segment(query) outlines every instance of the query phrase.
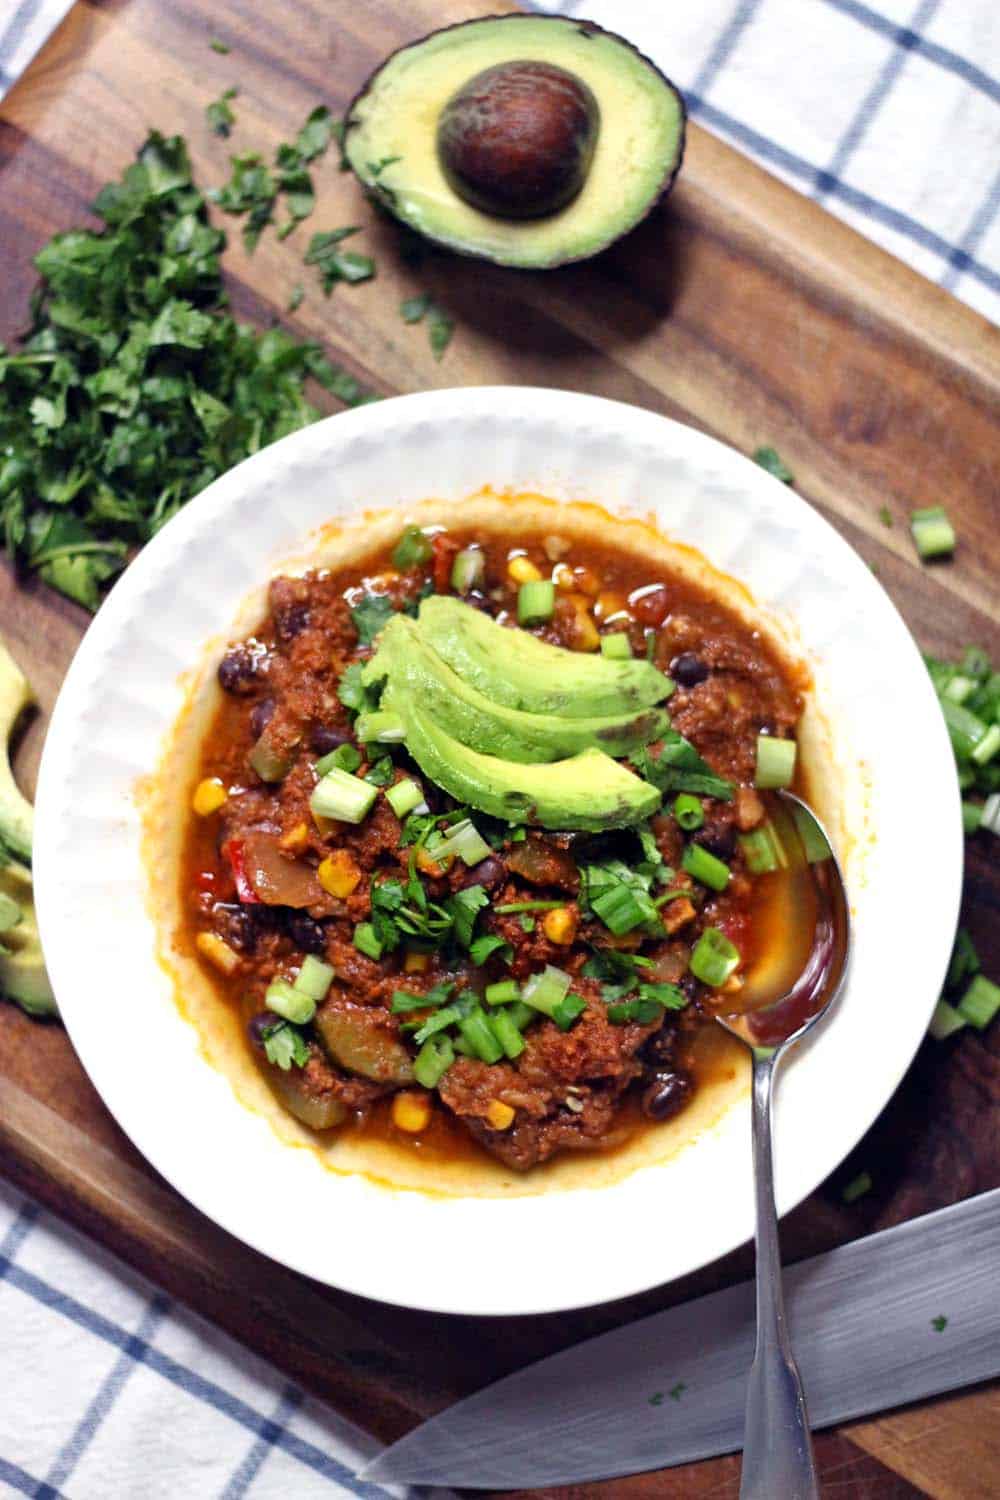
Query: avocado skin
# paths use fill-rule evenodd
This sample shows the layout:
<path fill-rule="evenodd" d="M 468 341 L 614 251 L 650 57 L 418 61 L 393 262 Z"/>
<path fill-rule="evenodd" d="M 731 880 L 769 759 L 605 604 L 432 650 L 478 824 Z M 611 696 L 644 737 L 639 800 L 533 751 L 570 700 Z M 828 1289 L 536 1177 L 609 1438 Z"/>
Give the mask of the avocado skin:
<path fill-rule="evenodd" d="M 573 757 L 544 765 L 515 763 L 470 749 L 446 733 L 407 695 L 396 695 L 389 684 L 382 705 L 405 720 L 407 749 L 426 776 L 457 800 L 509 823 L 528 823 L 552 829 L 598 832 L 642 822 L 658 810 L 660 793 L 597 748 L 588 748 Z"/>
<path fill-rule="evenodd" d="M 543 642 L 526 631 L 509 629 L 455 598 L 434 594 L 421 603 L 418 619 L 422 636 L 457 675 L 486 698 L 516 710 L 535 715 L 555 715 L 569 720 L 628 715 L 652 707 L 670 696 L 675 684 L 650 663 L 640 660 L 616 660 L 572 651 Z"/>
<path fill-rule="evenodd" d="M 605 250 L 636 229 L 671 192 L 683 163 L 686 146 L 688 113 L 685 99 L 680 90 L 647 55 L 625 38 L 592 22 L 559 15 L 545 16 L 533 15 L 532 19 L 549 23 L 554 27 L 572 25 L 580 34 L 608 37 L 630 51 L 656 75 L 675 97 L 679 111 L 678 135 L 674 159 L 639 212 L 601 236 L 597 242 L 579 253 L 558 253 L 542 259 L 525 260 L 493 253 L 487 248 L 459 241 L 415 223 L 401 210 L 395 193 L 370 172 L 368 161 L 353 160 L 350 147 L 351 126 L 358 123 L 354 112 L 374 89 L 383 70 L 401 54 L 448 33 L 460 32 L 464 27 L 480 25 L 485 19 L 498 26 L 525 19 L 520 13 L 473 18 L 436 29 L 416 41 L 407 43 L 387 55 L 363 82 L 343 114 L 345 128 L 344 159 L 366 193 L 378 201 L 384 209 L 430 242 L 467 257 L 520 269 L 547 270 L 589 259 Z"/>
<path fill-rule="evenodd" d="M 522 763 L 542 763 L 568 758 L 593 745 L 613 756 L 623 756 L 661 737 L 670 723 L 664 711 L 655 708 L 641 709 L 624 714 L 583 718 L 528 713 L 502 705 L 464 682 L 423 639 L 417 623 L 399 614 L 388 622 L 379 637 L 379 651 L 364 669 L 363 680 L 369 684 L 387 676 L 395 688 L 404 688 L 448 734 L 472 749 L 510 761 Z M 505 632 L 504 647 L 517 641 L 514 632 Z"/>

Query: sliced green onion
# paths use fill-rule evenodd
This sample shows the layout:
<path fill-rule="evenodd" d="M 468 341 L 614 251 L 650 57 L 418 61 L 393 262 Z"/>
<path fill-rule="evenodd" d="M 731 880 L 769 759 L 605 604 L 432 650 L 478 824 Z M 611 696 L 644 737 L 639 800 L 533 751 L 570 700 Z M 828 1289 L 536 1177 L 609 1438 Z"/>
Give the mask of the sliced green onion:
<path fill-rule="evenodd" d="M 322 777 L 334 768 L 349 772 L 355 772 L 361 764 L 363 758 L 357 747 L 352 744 L 344 743 L 316 761 L 315 768 L 317 776 Z"/>
<path fill-rule="evenodd" d="M 912 511 L 910 518 L 911 530 L 919 556 L 925 560 L 953 553 L 956 545 L 956 536 L 944 506 L 936 506 Z"/>
<path fill-rule="evenodd" d="M 712 889 L 721 892 L 727 888 L 732 871 L 728 865 L 700 845 L 692 843 L 686 846 L 682 861 L 682 868 L 696 880 Z"/>
<path fill-rule="evenodd" d="M 990 724 L 985 733 L 971 751 L 971 759 L 977 766 L 985 766 L 997 753 L 1000 748 L 1000 725 Z"/>
<path fill-rule="evenodd" d="M 479 587 L 485 581 L 485 555 L 479 547 L 464 548 L 455 555 L 450 580 L 452 589 L 461 594 L 465 594 Z"/>
<path fill-rule="evenodd" d="M 981 974 L 977 974 L 972 980 L 957 1007 L 958 1013 L 967 1021 L 979 1029 L 983 1029 L 988 1026 L 1000 1008 L 1000 987 Z"/>
<path fill-rule="evenodd" d="M 547 1015 L 563 1030 L 567 1030 L 586 1007 L 586 1003 L 580 996 L 568 994 L 572 980 L 570 975 L 549 964 L 544 970 L 530 977 L 523 987 L 522 994 L 523 1002 L 533 1010 Z"/>
<path fill-rule="evenodd" d="M 983 805 L 980 827 L 1000 837 L 1000 793 L 994 793 L 987 797 Z"/>
<path fill-rule="evenodd" d="M 568 1031 L 586 1008 L 586 1001 L 580 996 L 572 993 L 567 995 L 554 1006 L 550 1017 L 561 1031 Z"/>
<path fill-rule="evenodd" d="M 767 820 L 756 829 L 739 837 L 738 842 L 743 852 L 745 865 L 749 873 L 756 875 L 771 873 L 788 867 L 787 855 L 776 829 L 771 821 Z"/>
<path fill-rule="evenodd" d="M 621 881 L 617 881 L 591 900 L 591 908 L 608 929 L 617 936 L 623 935 L 642 923 L 656 919 L 656 909 L 650 897 L 643 891 L 630 886 Z"/>
<path fill-rule="evenodd" d="M 966 835 L 972 835 L 978 831 L 982 822 L 983 810 L 981 805 L 967 801 L 962 801 L 962 814 L 963 830 Z"/>
<path fill-rule="evenodd" d="M 303 1025 L 312 1020 L 316 1011 L 316 1003 L 309 995 L 297 989 L 286 979 L 274 978 L 269 984 L 264 997 L 265 1005 L 282 1018 L 297 1025 Z"/>
<path fill-rule="evenodd" d="M 498 905 L 494 909 L 497 914 L 517 914 L 535 911 L 553 910 L 566 905 L 565 901 L 551 900 L 530 900 L 525 902 L 510 903 Z"/>
<path fill-rule="evenodd" d="M 422 1046 L 413 1062 L 413 1072 L 415 1080 L 427 1089 L 434 1089 L 455 1060 L 455 1050 L 450 1039 L 445 1036 L 432 1036 Z"/>
<path fill-rule="evenodd" d="M 954 702 L 962 704 L 976 688 L 976 681 L 972 678 L 958 673 L 945 684 L 941 691 L 940 696 Z"/>
<path fill-rule="evenodd" d="M 360 714 L 355 724 L 355 732 L 359 740 L 365 743 L 375 742 L 380 743 L 400 743 L 405 737 L 405 724 L 398 715 L 385 711 L 377 710 L 372 712 Z"/>
<path fill-rule="evenodd" d="M 504 1049 L 494 1033 L 482 1008 L 476 1007 L 467 1015 L 460 1017 L 458 1024 L 461 1035 L 480 1060 L 489 1064 L 499 1061 L 503 1054 Z"/>
<path fill-rule="evenodd" d="M 769 735 L 760 734 L 757 740 L 754 786 L 759 789 L 788 788 L 794 779 L 797 751 L 797 743 L 793 740 L 779 739 Z"/>
<path fill-rule="evenodd" d="M 485 986 L 484 997 L 489 1005 L 505 1005 L 514 1003 L 520 1000 L 521 996 L 520 986 L 513 980 L 507 979 Z"/>
<path fill-rule="evenodd" d="M 519 586 L 517 605 L 519 625 L 528 625 L 545 622 L 551 618 L 554 612 L 555 586 L 551 580 L 532 580 Z"/>
<path fill-rule="evenodd" d="M 514 1060 L 524 1051 L 525 1042 L 507 1010 L 500 1010 L 485 1017 L 494 1036 L 508 1059 Z"/>
<path fill-rule="evenodd" d="M 987 726 L 981 718 L 964 707 L 945 698 L 939 700 L 955 753 L 960 760 L 966 760 L 970 758 L 975 748 L 987 733 Z"/>
<path fill-rule="evenodd" d="M 633 654 L 629 637 L 626 631 L 616 631 L 601 637 L 600 650 L 604 656 L 613 659 L 630 659 Z"/>
<path fill-rule="evenodd" d="M 509 1015 L 514 1025 L 522 1032 L 528 1024 L 535 1020 L 538 1013 L 522 1001 L 518 1001 L 509 1007 Z"/>
<path fill-rule="evenodd" d="M 413 524 L 404 530 L 392 553 L 392 563 L 398 570 L 404 571 L 427 562 L 432 554 L 432 542 L 421 529 Z"/>
<path fill-rule="evenodd" d="M 981 967 L 979 956 L 967 929 L 959 928 L 956 934 L 945 982 L 946 989 L 954 989 L 967 977 L 979 972 Z"/>
<path fill-rule="evenodd" d="M 383 946 L 376 933 L 372 923 L 364 922 L 356 925 L 353 936 L 354 946 L 361 952 L 373 960 L 377 960 L 382 956 Z"/>
<path fill-rule="evenodd" d="M 291 768 L 292 754 L 289 748 L 279 749 L 273 744 L 269 733 L 270 725 L 262 733 L 249 753 L 249 764 L 262 781 L 272 784 L 281 781 Z"/>
<path fill-rule="evenodd" d="M 942 1041 L 968 1024 L 965 1017 L 945 1000 L 941 999 L 937 1004 L 929 1026 L 929 1034 L 935 1041 Z"/>
<path fill-rule="evenodd" d="M 335 975 L 334 967 L 324 962 L 312 954 L 308 954 L 304 959 L 293 985 L 295 990 L 305 995 L 318 1004 L 325 999 Z"/>
<path fill-rule="evenodd" d="M 674 817 L 681 828 L 686 831 L 693 831 L 701 827 L 704 822 L 704 811 L 700 799 L 689 793 L 680 793 L 676 798 L 673 805 Z"/>
<path fill-rule="evenodd" d="M 808 809 L 793 803 L 791 811 L 807 863 L 812 864 L 822 863 L 832 857 L 832 850 L 823 830 Z"/>
<path fill-rule="evenodd" d="M 359 825 L 368 814 L 377 796 L 377 788 L 352 774 L 335 767 L 326 773 L 313 790 L 310 800 L 310 808 L 314 815 Z"/>
<path fill-rule="evenodd" d="M 741 957 L 738 948 L 717 928 L 708 928 L 701 935 L 692 953 L 689 965 L 690 970 L 700 981 L 713 988 L 719 988 L 739 966 Z"/>
<path fill-rule="evenodd" d="M 844 1204 L 850 1204 L 870 1192 L 873 1186 L 873 1180 L 868 1172 L 864 1171 L 851 1180 L 844 1188 L 841 1195 Z"/>
<path fill-rule="evenodd" d="M 468 866 L 474 866 L 490 855 L 491 849 L 470 819 L 463 819 L 450 828 L 440 842 L 435 841 L 432 848 L 428 843 L 428 849 L 435 860 L 451 855 L 459 857 Z"/>
<path fill-rule="evenodd" d="M 386 788 L 385 793 L 386 799 L 397 817 L 402 819 L 417 808 L 424 800 L 423 790 L 419 783 L 412 779 L 406 779 Z"/>

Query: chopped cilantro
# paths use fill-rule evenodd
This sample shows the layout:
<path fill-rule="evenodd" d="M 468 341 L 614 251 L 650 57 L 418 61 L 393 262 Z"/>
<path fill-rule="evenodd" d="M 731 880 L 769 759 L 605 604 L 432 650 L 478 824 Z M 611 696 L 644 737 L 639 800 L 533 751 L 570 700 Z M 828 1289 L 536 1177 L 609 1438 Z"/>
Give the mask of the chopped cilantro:
<path fill-rule="evenodd" d="M 664 1399 L 664 1393 L 661 1391 L 657 1391 L 648 1398 L 649 1404 L 652 1406 L 658 1406 L 662 1404 Z"/>
<path fill-rule="evenodd" d="M 464 948 L 468 948 L 472 941 L 472 934 L 478 912 L 490 902 L 483 885 L 474 885 L 458 891 L 447 901 L 446 908 L 453 917 L 453 930 L 456 941 Z"/>
<path fill-rule="evenodd" d="M 209 44 L 213 51 L 221 55 L 229 54 L 231 48 L 224 42 L 217 38 L 211 38 Z"/>
<path fill-rule="evenodd" d="M 948 1323 L 948 1318 L 944 1315 L 936 1315 L 931 1321 L 932 1326 L 936 1332 L 943 1332 Z"/>
<path fill-rule="evenodd" d="M 394 780 L 395 766 L 390 756 L 384 755 L 373 762 L 365 773 L 363 779 L 373 785 L 381 787 L 387 786 Z"/>
<path fill-rule="evenodd" d="M 284 1071 L 289 1071 L 292 1065 L 301 1068 L 309 1061 L 309 1050 L 301 1031 L 296 1027 L 285 1021 L 277 1021 L 264 1032 L 263 1038 L 265 1054 L 270 1062 Z"/>
<path fill-rule="evenodd" d="M 278 149 L 275 162 L 277 181 L 284 195 L 284 202 L 289 211 L 290 217 L 278 230 L 279 239 L 285 239 L 300 222 L 311 214 L 315 205 L 315 194 L 312 179 L 297 148 L 282 142 Z"/>
<path fill-rule="evenodd" d="M 775 477 L 787 484 L 793 483 L 794 478 L 793 473 L 784 462 L 775 448 L 768 446 L 762 446 L 757 448 L 753 454 L 753 461 Z"/>
<path fill-rule="evenodd" d="M 296 312 L 303 300 L 304 296 L 304 289 L 301 284 L 296 284 L 293 288 L 288 304 L 288 312 Z"/>
<path fill-rule="evenodd" d="M 451 340 L 454 329 L 454 322 L 443 310 L 433 303 L 428 315 L 428 333 L 431 350 L 436 360 L 441 360 Z"/>
<path fill-rule="evenodd" d="M 337 689 L 337 694 L 343 706 L 357 713 L 372 711 L 378 706 L 379 695 L 376 689 L 365 686 L 361 679 L 364 668 L 363 662 L 353 662 L 348 665 L 340 679 Z"/>
<path fill-rule="evenodd" d="M 523 931 L 528 934 L 534 933 L 537 923 L 535 918 L 527 914 L 521 914 L 518 919 Z"/>
<path fill-rule="evenodd" d="M 894 523 L 893 513 L 887 505 L 882 505 L 878 511 L 878 515 L 880 520 L 884 526 L 891 528 Z"/>
<path fill-rule="evenodd" d="M 295 148 L 302 160 L 307 162 L 324 153 L 335 133 L 335 123 L 332 119 L 330 111 L 326 106 L 320 105 L 311 111 L 304 125 L 296 137 Z"/>
<path fill-rule="evenodd" d="M 331 121 L 331 135 L 339 150 L 339 171 L 344 172 L 351 170 L 350 163 L 345 152 L 345 142 L 347 121 L 343 119 Z"/>
<path fill-rule="evenodd" d="M 401 833 L 400 842 L 404 846 L 413 844 L 420 845 L 424 843 L 437 822 L 438 815 L 433 813 L 412 813 L 406 820 Z"/>
<path fill-rule="evenodd" d="M 387 168 L 403 159 L 401 155 L 392 155 L 382 158 L 376 162 L 367 162 L 367 170 L 376 178 Z"/>
<path fill-rule="evenodd" d="M 238 96 L 238 89 L 232 86 L 223 92 L 219 99 L 206 106 L 205 112 L 207 122 L 213 133 L 223 137 L 228 137 L 235 122 L 235 116 L 228 101 Z"/>
<path fill-rule="evenodd" d="M 330 231 L 317 233 L 312 236 L 304 263 L 318 267 L 323 291 L 328 297 L 338 282 L 356 283 L 370 279 L 375 275 L 374 261 L 369 257 L 338 248 L 344 239 L 358 232 L 360 226 L 349 226 Z"/>
<path fill-rule="evenodd" d="M 498 953 L 507 963 L 513 959 L 513 949 L 498 934 L 484 934 L 473 939 L 469 946 L 470 958 L 475 965 L 480 966 L 494 953 Z"/>
<path fill-rule="evenodd" d="M 612 949 L 597 949 L 584 965 L 581 971 L 584 976 L 598 979 L 602 986 L 602 998 L 607 1002 L 619 1000 L 636 989 L 639 982 L 639 968 L 652 966 L 652 960 L 636 955 Z"/>
<path fill-rule="evenodd" d="M 394 605 L 388 596 L 379 594 L 365 594 L 350 611 L 352 621 L 358 634 L 361 645 L 370 645 L 395 611 Z"/>
<path fill-rule="evenodd" d="M 419 322 L 424 318 L 431 305 L 431 297 L 429 292 L 425 292 L 405 299 L 400 303 L 400 314 L 404 322 L 411 324 Z"/>
<path fill-rule="evenodd" d="M 209 195 L 227 214 L 248 215 L 242 231 L 243 243 L 251 254 L 255 248 L 262 231 L 272 220 L 277 191 L 276 181 L 258 153 L 247 153 L 231 157 L 231 177 L 221 189 L 213 190 Z"/>
<path fill-rule="evenodd" d="M 643 777 L 664 792 L 684 791 L 727 801 L 732 800 L 735 791 L 731 782 L 717 776 L 698 753 L 693 745 L 675 730 L 668 730 L 663 739 L 662 747 L 657 756 L 645 747 L 631 757 L 631 763 Z"/>
<path fill-rule="evenodd" d="M 670 1398 L 676 1401 L 680 1400 L 683 1393 L 687 1388 L 685 1383 L 679 1381 L 670 1389 L 669 1394 Z"/>
<path fill-rule="evenodd" d="M 448 999 L 455 987 L 454 981 L 435 984 L 425 995 L 399 990 L 393 992 L 391 1004 L 391 1013 L 398 1014 L 415 1010 L 432 1009 L 440 1006 Z"/>

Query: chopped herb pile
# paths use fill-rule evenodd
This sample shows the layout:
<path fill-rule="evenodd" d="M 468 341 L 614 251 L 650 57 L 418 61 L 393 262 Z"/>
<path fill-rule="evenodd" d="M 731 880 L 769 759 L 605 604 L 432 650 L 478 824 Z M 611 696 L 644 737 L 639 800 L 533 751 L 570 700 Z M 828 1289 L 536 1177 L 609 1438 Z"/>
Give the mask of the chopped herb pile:
<path fill-rule="evenodd" d="M 309 375 L 350 406 L 371 398 L 354 380 L 327 360 L 318 345 L 298 342 L 278 328 L 259 335 L 226 313 L 219 258 L 226 236 L 208 222 L 205 199 L 194 183 L 184 141 L 153 132 L 121 180 L 104 187 L 94 207 L 105 228 L 56 234 L 35 258 L 42 282 L 33 300 L 31 330 L 17 353 L 0 346 L 0 515 L 6 549 L 20 564 L 89 609 L 96 609 L 103 590 L 129 559 L 186 501 L 243 458 L 321 416 L 302 389 Z M 256 168 L 244 167 L 242 190 L 252 205 L 262 201 L 251 186 L 262 181 Z"/>
<path fill-rule="evenodd" d="M 436 359 L 441 359 L 450 342 L 454 329 L 454 321 L 433 300 L 429 292 L 424 292 L 403 300 L 400 305 L 400 313 L 403 321 L 409 324 L 419 323 L 426 319 L 430 346 Z"/>
<path fill-rule="evenodd" d="M 982 829 L 1000 835 L 1000 672 L 994 671 L 988 653 L 977 647 L 968 647 L 960 662 L 954 663 L 927 655 L 924 659 L 936 691 L 954 751 L 960 788 L 963 794 L 963 826 L 968 835 Z"/>
<path fill-rule="evenodd" d="M 930 1023 L 929 1033 L 935 1040 L 942 1041 L 970 1024 L 981 1031 L 988 1026 L 1000 1009 L 1000 987 L 982 975 L 979 956 L 970 936 L 964 928 L 958 928 L 942 994 Z"/>

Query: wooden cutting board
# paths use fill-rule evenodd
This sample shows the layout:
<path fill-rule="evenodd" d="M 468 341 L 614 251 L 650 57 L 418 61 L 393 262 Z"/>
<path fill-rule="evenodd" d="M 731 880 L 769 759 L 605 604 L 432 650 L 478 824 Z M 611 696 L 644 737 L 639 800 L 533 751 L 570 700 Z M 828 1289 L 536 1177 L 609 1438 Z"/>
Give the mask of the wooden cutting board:
<path fill-rule="evenodd" d="M 873 565 L 923 647 L 949 653 L 976 641 L 1000 661 L 1000 439 L 1000 332 L 700 129 L 691 128 L 685 168 L 672 199 L 627 241 L 593 264 L 531 275 L 438 256 L 418 272 L 402 264 L 393 227 L 377 220 L 330 153 L 317 167 L 318 208 L 308 228 L 282 245 L 268 232 L 250 259 L 235 236 L 225 259 L 236 313 L 260 325 L 279 317 L 383 393 L 500 381 L 573 388 L 622 399 L 687 420 L 745 451 L 773 443 L 794 471 L 795 485 Z M 204 1220 L 152 1172 L 106 1114 L 62 1032 L 0 1005 L 0 1164 L 10 1178 L 383 1438 L 390 1439 L 464 1392 L 582 1337 L 751 1273 L 747 1249 L 676 1285 L 622 1304 L 565 1316 L 495 1321 L 406 1313 L 326 1290 L 261 1258 Z M 436 26 L 502 8 L 469 0 L 286 1 L 279 8 L 247 0 L 82 0 L 0 109 L 0 340 L 19 332 L 34 279 L 30 258 L 53 232 L 83 223 L 98 186 L 119 174 L 149 127 L 186 134 L 200 182 L 224 181 L 229 150 L 272 152 L 321 100 L 339 110 L 384 53 Z M 794 1259 L 1000 1183 L 1000 1026 L 942 1047 L 926 1044 L 897 1095 L 843 1170 L 782 1224 L 785 1255 Z M 828 1490 L 843 1496 L 989 1496 L 1000 1490 L 1000 1392 L 993 1386 L 820 1436 L 817 1447 Z M 87 621 L 82 611 L 34 583 L 20 588 L 6 568 L 0 575 L 0 626 L 37 687 L 43 711 L 27 733 L 19 762 L 30 784 L 53 697 Z M 324 299 L 300 261 L 306 232 L 360 222 L 379 266 L 378 280 Z M 729 1459 L 547 1496 L 736 1496 L 738 1463 Z M 1000 879 L 995 845 L 984 834 L 969 843 L 966 916 L 990 972 L 1000 976 Z M 909 508 L 946 502 L 961 537 L 955 562 L 930 569 L 917 562 L 905 523 Z M 399 299 L 427 287 L 457 320 L 456 338 L 441 363 L 432 360 L 423 329 L 401 323 Z M 235 83 L 238 124 L 229 143 L 208 134 L 203 107 Z M 839 1199 L 843 1182 L 867 1168 L 875 1189 L 849 1209 Z M 283 311 L 297 280 L 308 292 L 294 318 Z M 914 858 L 920 859 L 920 806 L 913 807 Z M 223 57 L 208 46 L 215 35 L 232 47 Z"/>

